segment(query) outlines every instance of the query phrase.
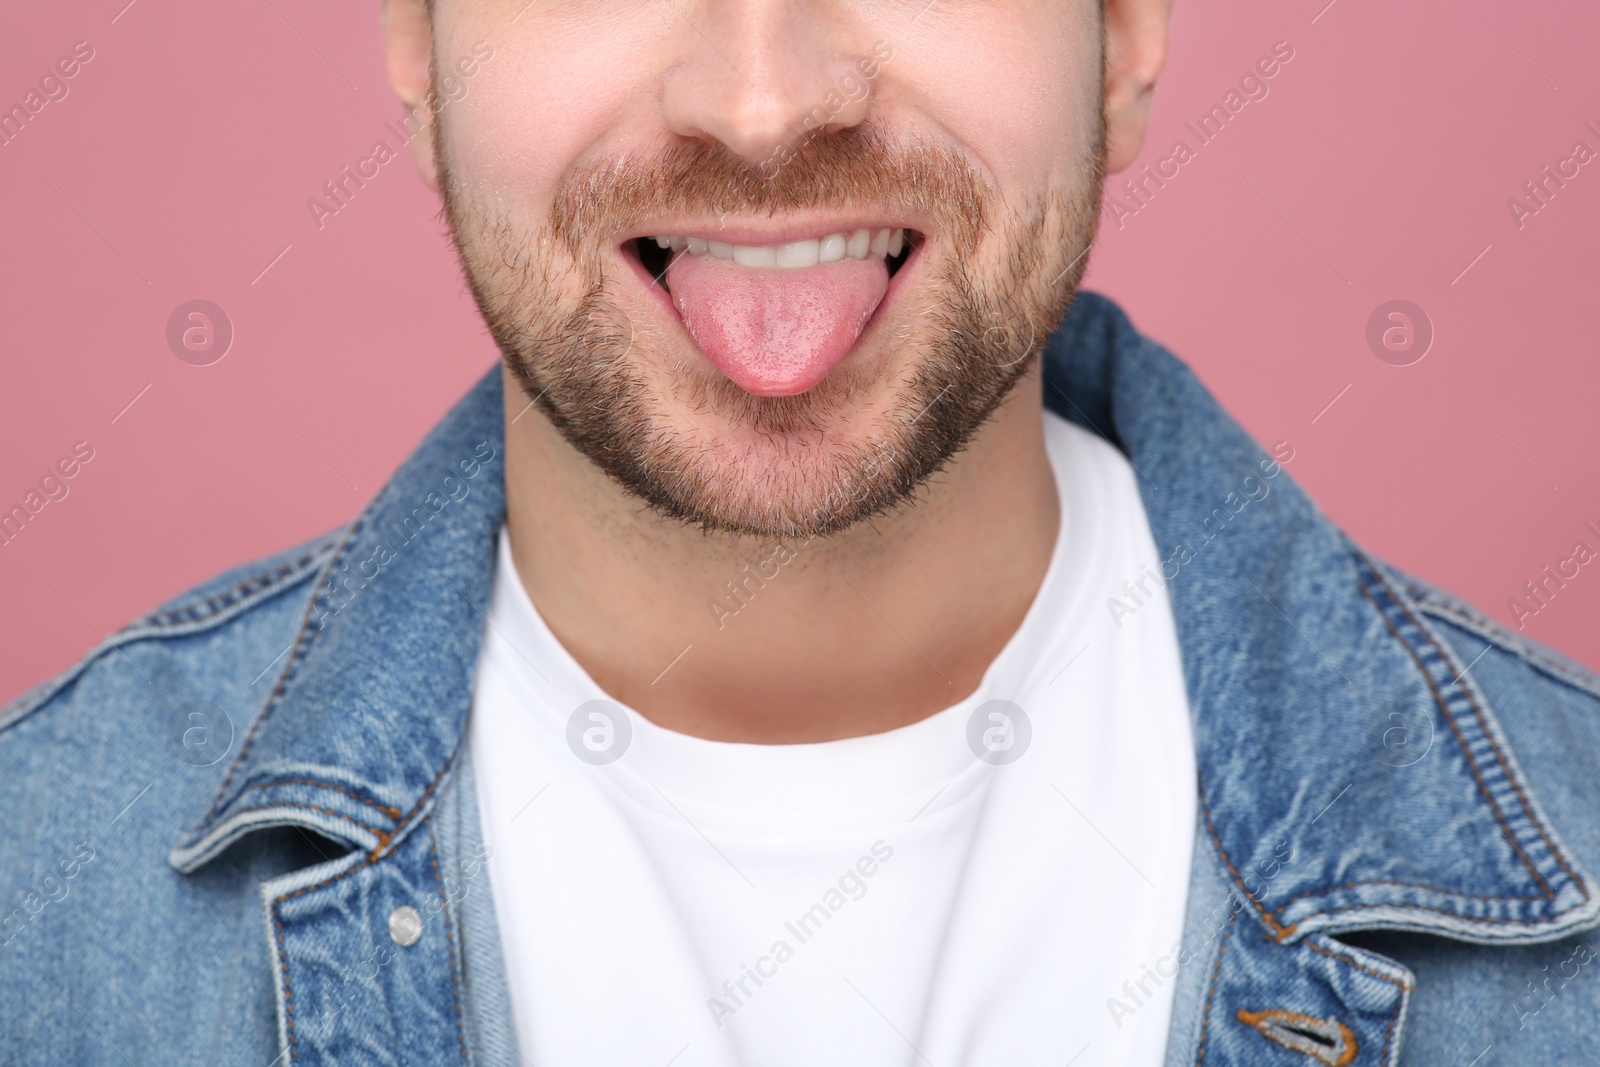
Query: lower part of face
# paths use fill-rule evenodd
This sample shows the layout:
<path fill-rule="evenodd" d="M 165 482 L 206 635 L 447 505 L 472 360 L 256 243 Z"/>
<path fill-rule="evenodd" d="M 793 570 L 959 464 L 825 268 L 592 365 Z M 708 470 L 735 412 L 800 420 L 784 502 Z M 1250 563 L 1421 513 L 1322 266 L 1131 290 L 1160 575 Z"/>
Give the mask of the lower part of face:
<path fill-rule="evenodd" d="M 448 219 L 472 291 L 516 381 L 575 449 L 661 516 L 711 530 L 766 537 L 805 538 L 837 532 L 908 501 L 967 444 L 1029 369 L 1068 305 L 1087 258 L 1099 207 L 1101 145 L 1085 146 L 1080 159 L 1047 188 L 1001 190 L 985 179 L 960 148 L 867 123 L 811 141 L 775 174 L 704 141 L 679 140 L 664 150 L 599 159 L 569 172 L 550 205 L 521 204 L 483 183 L 461 181 L 446 120 L 433 128 Z M 617 241 L 644 220 L 667 217 L 764 218 L 817 211 L 928 219 L 887 262 L 889 287 L 847 354 L 819 383 L 795 395 L 757 395 L 740 387 L 700 351 L 656 273 L 670 254 L 647 236 Z"/>

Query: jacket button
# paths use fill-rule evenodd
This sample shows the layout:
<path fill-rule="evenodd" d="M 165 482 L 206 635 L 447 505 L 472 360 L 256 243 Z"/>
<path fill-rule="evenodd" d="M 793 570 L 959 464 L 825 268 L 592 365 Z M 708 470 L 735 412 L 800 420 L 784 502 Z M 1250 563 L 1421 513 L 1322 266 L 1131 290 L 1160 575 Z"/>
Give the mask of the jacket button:
<path fill-rule="evenodd" d="M 402 905 L 392 911 L 388 920 L 389 933 L 393 941 L 403 947 L 410 947 L 420 939 L 423 925 L 421 917 L 416 909 L 408 905 Z"/>

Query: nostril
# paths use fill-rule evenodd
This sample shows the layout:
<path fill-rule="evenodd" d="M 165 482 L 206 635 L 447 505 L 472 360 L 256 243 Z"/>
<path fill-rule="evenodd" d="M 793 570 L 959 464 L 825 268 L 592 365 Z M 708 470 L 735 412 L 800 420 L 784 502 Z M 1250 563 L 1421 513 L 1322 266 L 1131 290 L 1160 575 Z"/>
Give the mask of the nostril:
<path fill-rule="evenodd" d="M 746 68 L 749 78 L 732 68 L 742 50 L 709 51 L 710 62 L 693 64 L 669 77 L 662 98 L 662 111 L 668 130 L 678 137 L 716 147 L 754 167 L 778 167 L 804 153 L 818 139 L 832 138 L 867 121 L 872 81 L 854 66 L 843 67 L 835 60 L 802 62 L 791 41 L 779 50 L 787 57 L 770 58 Z"/>

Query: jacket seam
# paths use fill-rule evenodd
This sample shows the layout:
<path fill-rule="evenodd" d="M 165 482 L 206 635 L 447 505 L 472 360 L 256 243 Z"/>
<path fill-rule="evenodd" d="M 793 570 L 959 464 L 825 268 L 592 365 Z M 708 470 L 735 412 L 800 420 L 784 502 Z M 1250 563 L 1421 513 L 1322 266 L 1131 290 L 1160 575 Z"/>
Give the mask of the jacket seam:
<path fill-rule="evenodd" d="M 1473 611 L 1431 598 L 1419 599 L 1418 607 L 1424 613 L 1469 630 L 1497 649 L 1513 654 L 1555 681 L 1595 698 L 1600 698 L 1600 680 L 1582 667 L 1565 663 L 1545 653 L 1536 645 L 1498 623 Z"/>
<path fill-rule="evenodd" d="M 283 801 L 268 804 L 243 807 L 230 812 L 230 817 L 261 811 L 274 811 L 287 808 L 309 810 L 329 815 L 349 822 L 372 834 L 381 841 L 386 841 L 390 835 L 386 832 L 361 821 L 349 815 L 336 810 L 308 803 Z"/>
<path fill-rule="evenodd" d="M 397 824 L 393 834 L 384 836 L 372 854 L 373 859 L 379 858 L 383 853 L 384 849 L 389 847 L 398 840 L 415 816 L 420 812 L 444 777 L 450 771 L 457 753 L 452 753 L 433 780 L 424 791 L 412 809 Z"/>
<path fill-rule="evenodd" d="M 1310 948 L 1324 956 L 1344 962 L 1358 970 L 1395 985 L 1402 991 L 1410 991 L 1412 986 L 1403 980 L 1368 966 L 1353 958 L 1325 948 L 1308 938 L 1304 943 Z"/>
<path fill-rule="evenodd" d="M 272 908 L 273 926 L 280 969 L 282 975 L 285 1009 L 285 1025 L 288 1047 L 291 1061 L 298 1060 L 291 981 L 288 965 L 282 922 L 278 902 L 274 901 Z"/>
<path fill-rule="evenodd" d="M 272 914 L 280 967 L 283 977 L 286 1024 L 291 1060 L 298 1060 L 290 979 L 280 907 L 284 902 L 331 885 L 357 872 L 375 864 L 383 855 L 383 850 L 396 840 L 410 819 L 423 805 L 453 764 L 454 754 L 452 754 L 411 812 L 392 835 L 380 835 L 380 844 L 359 862 L 347 870 L 319 882 L 276 898 L 272 904 Z M 460 1025 L 458 1004 L 458 1031 Z"/>
<path fill-rule="evenodd" d="M 1223 863 L 1246 899 L 1253 905 L 1277 943 L 1285 943 L 1307 918 L 1340 913 L 1362 907 L 1390 907 L 1398 909 L 1428 911 L 1464 921 L 1498 925 L 1524 925 L 1548 921 L 1548 918 L 1527 919 L 1507 918 L 1473 918 L 1431 905 L 1402 903 L 1347 906 L 1321 909 L 1285 928 L 1277 919 L 1294 901 L 1351 887 L 1341 886 L 1306 892 L 1287 903 L 1275 913 L 1268 913 L 1254 895 L 1245 887 L 1218 834 L 1205 796 L 1202 791 L 1200 802 L 1208 833 Z M 1397 881 L 1357 883 L 1351 885 L 1386 884 L 1402 888 L 1434 892 L 1466 899 L 1509 901 L 1549 901 L 1554 895 L 1543 895 L 1536 897 L 1488 897 L 1462 894 L 1423 885 Z"/>
<path fill-rule="evenodd" d="M 439 889 L 445 925 L 445 950 L 451 966 L 452 989 L 457 1028 L 463 1064 L 470 1063 L 462 1013 L 460 976 L 456 965 L 455 942 L 448 898 L 439 868 L 437 841 L 430 816 L 423 820 L 428 828 L 432 866 Z"/>
<path fill-rule="evenodd" d="M 1243 892 L 1244 896 L 1256 910 L 1271 932 L 1275 940 L 1281 942 L 1291 935 L 1296 927 L 1292 926 L 1286 928 L 1280 925 L 1244 885 L 1240 876 L 1231 861 L 1216 829 L 1204 791 L 1201 790 L 1200 803 L 1208 831 L 1219 856 L 1236 883 Z"/>
<path fill-rule="evenodd" d="M 291 564 L 283 564 L 265 574 L 271 579 L 246 593 L 235 594 L 227 603 L 217 604 L 209 614 L 182 621 L 181 626 L 199 626 L 194 630 L 180 631 L 180 624 L 152 626 L 150 620 L 162 616 L 145 616 L 112 633 L 71 667 L 0 708 L 0 733 L 39 710 L 64 691 L 98 660 L 112 651 L 145 640 L 158 640 L 200 631 L 218 623 L 227 612 L 241 604 L 249 606 L 287 591 L 307 576 L 306 568 L 328 549 L 325 541 L 319 548 L 305 554 Z M 208 604 L 235 593 L 264 576 L 256 575 L 241 581 L 232 589 L 208 598 Z"/>
<path fill-rule="evenodd" d="M 312 631 L 311 624 L 324 597 L 320 587 L 325 576 L 330 575 L 364 524 L 364 516 L 349 526 L 343 539 L 317 576 L 318 589 L 311 597 L 294 642 L 294 648 L 262 712 L 257 716 L 219 787 L 210 807 L 201 822 L 209 821 L 218 813 L 234 776 L 243 765 L 261 728 L 276 708 L 288 682 L 293 676 L 321 630 Z"/>
<path fill-rule="evenodd" d="M 1379 1064 L 1390 1064 L 1390 1055 L 1396 1024 L 1405 1006 L 1405 997 L 1413 988 L 1408 982 L 1366 966 L 1354 959 L 1324 948 L 1308 938 L 1306 944 L 1314 950 L 1330 958 L 1342 961 L 1363 972 L 1395 985 L 1400 990 L 1394 1011 L 1390 1014 L 1385 1033 L 1385 1040 Z"/>
<path fill-rule="evenodd" d="M 1202 1013 L 1202 1023 L 1196 1067 L 1203 1063 L 1207 1050 L 1207 1043 L 1209 1035 L 1209 1018 L 1228 942 L 1231 937 L 1239 912 L 1235 910 L 1230 917 L 1228 925 L 1219 944 L 1217 956 L 1208 990 L 1206 1001 Z"/>
<path fill-rule="evenodd" d="M 349 869 L 313 885 L 302 888 L 275 899 L 272 906 L 274 929 L 276 936 L 280 968 L 282 972 L 286 1013 L 286 1024 L 291 1060 L 297 1060 L 298 1056 L 290 978 L 280 906 L 286 901 L 333 884 L 373 864 L 373 855 L 370 855 Z"/>
<path fill-rule="evenodd" d="M 1365 582 L 1360 582 L 1360 587 L 1363 594 L 1371 603 L 1396 641 L 1407 651 L 1428 686 L 1436 705 L 1449 725 L 1461 749 L 1464 758 L 1472 773 L 1481 793 L 1485 797 L 1494 813 L 1497 824 L 1509 842 L 1514 842 L 1516 837 L 1507 823 L 1499 802 L 1488 787 L 1481 770 L 1472 754 L 1471 749 L 1435 680 L 1422 661 L 1420 655 L 1402 635 L 1382 607 L 1372 595 Z M 1538 883 L 1544 887 L 1546 898 L 1554 899 L 1555 894 L 1554 889 L 1526 856 L 1520 848 L 1513 849 Z M 1396 593 L 1375 570 L 1371 569 L 1373 574 L 1406 613 L 1414 624 L 1420 625 L 1399 601 Z M 1501 767 L 1508 779 L 1514 780 L 1499 751 L 1492 738 L 1487 738 Z M 1480 729 L 1483 725 L 1480 715 L 1479 720 Z M 1449 659 L 1445 656 L 1445 662 L 1450 663 Z M 1538 828 L 1536 820 L 1533 825 Z M 1428 636 L 1424 629 L 1424 636 Z M 1435 644 L 1435 651 L 1439 651 Z M 1519 799 L 1521 794 L 1518 789 Z"/>
<path fill-rule="evenodd" d="M 243 579 L 232 587 L 212 595 L 199 603 L 166 610 L 158 610 L 135 620 L 127 628 L 160 628 L 203 621 L 219 613 L 244 597 L 273 585 L 291 574 L 308 566 L 327 549 L 328 541 L 294 560 L 280 565 L 275 569 Z"/>
<path fill-rule="evenodd" d="M 1357 586 L 1372 605 L 1393 638 L 1407 651 L 1427 684 L 1435 702 L 1454 734 L 1481 792 L 1489 802 L 1500 828 L 1510 842 L 1516 838 L 1506 821 L 1498 803 L 1490 791 L 1459 727 L 1434 679 L 1415 650 L 1405 639 L 1383 608 L 1374 598 L 1365 581 L 1358 578 Z M 1285 927 L 1277 921 L 1275 914 L 1269 913 L 1253 893 L 1249 891 L 1231 860 L 1218 834 L 1204 789 L 1200 792 L 1200 802 L 1209 835 L 1230 875 L 1266 925 L 1276 941 L 1285 942 L 1292 936 L 1298 924 Z M 1398 593 L 1384 581 L 1383 576 L 1365 555 L 1358 552 L 1358 556 L 1413 623 L 1432 644 L 1432 636 L 1400 601 Z M 1468 690 L 1463 686 L 1462 691 L 1478 716 L 1478 724 L 1489 741 L 1502 770 L 1516 788 L 1515 777 L 1505 762 L 1499 748 L 1489 734 L 1481 713 Z M 1520 849 L 1514 849 L 1535 879 L 1545 890 L 1543 900 L 1554 900 L 1555 891 Z M 1546 845 L 1559 860 L 1559 855 L 1543 833 L 1538 821 L 1533 819 L 1531 809 L 1527 809 L 1526 800 L 1518 788 L 1518 796 L 1524 802 L 1524 807 Z M 1424 905 L 1397 905 L 1392 906 L 1432 911 L 1454 918 L 1467 919 L 1448 911 Z M 1396 886 L 1434 892 L 1444 892 L 1428 887 L 1395 881 Z M 1490 923 L 1516 922 L 1516 920 L 1495 919 L 1475 920 Z M 1434 642 L 1434 649 L 1446 663 L 1451 662 Z M 1341 909 L 1332 909 L 1318 914 L 1330 914 Z M 1562 867 L 1572 877 L 1563 862 Z M 1498 898 L 1508 900 L 1525 898 Z M 1462 894 L 1448 893 L 1454 897 Z"/>
<path fill-rule="evenodd" d="M 348 788 L 329 781 L 307 777 L 291 777 L 270 779 L 251 784 L 250 788 L 260 791 L 279 786 L 301 784 L 312 785 L 333 790 L 374 809 L 391 819 L 399 819 L 403 813 L 397 808 L 381 804 Z"/>
<path fill-rule="evenodd" d="M 1462 899 L 1490 901 L 1546 901 L 1550 898 L 1543 894 L 1535 896 L 1516 896 L 1467 894 L 1441 888 L 1396 880 L 1376 879 L 1345 883 L 1335 886 L 1307 891 L 1289 899 L 1272 914 L 1281 920 L 1282 916 L 1294 903 L 1313 897 L 1366 886 L 1389 886 L 1433 892 Z M 1428 905 L 1354 905 L 1349 907 L 1384 906 L 1419 907 L 1427 909 Z M 1344 907 L 1332 909 L 1332 911 L 1349 910 Z M 1512 920 L 1483 920 L 1488 921 L 1516 921 Z"/>
<path fill-rule="evenodd" d="M 1524 812 L 1553 858 L 1586 899 L 1590 899 L 1587 889 L 1568 865 L 1560 850 L 1549 837 L 1525 791 L 1519 778 L 1505 757 L 1487 721 L 1487 717 L 1469 685 L 1458 685 L 1472 710 L 1484 735 L 1523 808 Z M 1421 631 L 1437 653 L 1447 664 L 1451 659 L 1428 628 L 1414 615 L 1395 589 L 1374 568 L 1374 573 L 1385 586 L 1412 623 Z M 1552 899 L 1555 894 L 1553 888 L 1548 886 Z"/>
<path fill-rule="evenodd" d="M 1555 916 L 1531 917 L 1470 917 L 1432 905 L 1403 903 L 1373 903 L 1345 905 L 1322 909 L 1316 912 L 1315 916 L 1327 916 L 1360 910 L 1384 908 L 1433 912 L 1459 921 L 1497 925 L 1533 925 L 1555 921 Z M 1513 897 L 1509 898 L 1471 898 L 1478 899 L 1530 900 L 1537 901 L 1549 899 L 1542 897 L 1530 898 Z M 1423 887 L 1408 886 L 1406 888 L 1427 888 Z M 1394 883 L 1404 887 L 1404 883 Z"/>

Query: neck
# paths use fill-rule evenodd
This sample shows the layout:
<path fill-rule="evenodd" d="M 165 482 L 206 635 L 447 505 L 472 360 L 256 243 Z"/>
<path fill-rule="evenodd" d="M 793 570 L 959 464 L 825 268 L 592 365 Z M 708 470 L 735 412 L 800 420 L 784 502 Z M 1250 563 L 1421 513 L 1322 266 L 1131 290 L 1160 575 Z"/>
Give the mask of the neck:
<path fill-rule="evenodd" d="M 1044 443 L 1039 373 L 1036 366 L 962 452 L 906 506 L 830 537 L 783 543 L 691 529 L 651 513 L 574 450 L 527 400 L 507 376 L 507 526 L 513 558 L 528 595 L 556 637 L 607 694 L 665 728 L 713 740 L 797 744 L 878 733 L 920 720 L 969 696 L 1026 614 L 1047 570 L 1059 527 L 1059 499 Z"/>

